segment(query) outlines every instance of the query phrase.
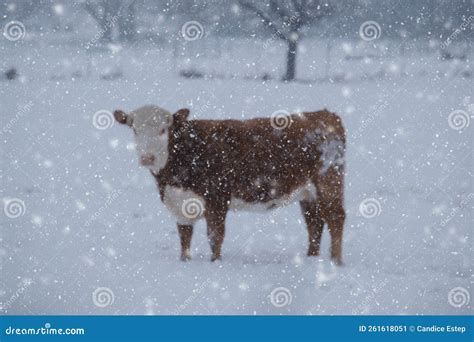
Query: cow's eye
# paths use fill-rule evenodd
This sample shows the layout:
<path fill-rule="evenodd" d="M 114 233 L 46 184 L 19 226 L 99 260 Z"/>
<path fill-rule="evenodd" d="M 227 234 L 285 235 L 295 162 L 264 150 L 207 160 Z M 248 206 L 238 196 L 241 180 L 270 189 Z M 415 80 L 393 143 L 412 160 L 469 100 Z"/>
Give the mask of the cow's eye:
<path fill-rule="evenodd" d="M 158 133 L 160 135 L 162 135 L 166 133 L 166 128 L 160 128 L 160 129 Z"/>

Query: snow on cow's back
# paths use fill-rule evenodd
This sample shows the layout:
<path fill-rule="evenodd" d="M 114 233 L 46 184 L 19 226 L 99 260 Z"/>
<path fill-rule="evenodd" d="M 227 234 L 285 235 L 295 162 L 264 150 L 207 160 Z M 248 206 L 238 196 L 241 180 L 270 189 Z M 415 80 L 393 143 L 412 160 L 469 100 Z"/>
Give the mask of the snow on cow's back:
<path fill-rule="evenodd" d="M 308 131 L 303 139 L 306 143 L 310 143 L 315 140 L 318 140 L 318 136 L 323 138 L 319 143 L 318 149 L 321 153 L 321 158 L 322 164 L 319 173 L 324 174 L 332 167 L 334 166 L 339 168 L 344 166 L 344 160 L 346 139 L 344 126 L 341 119 L 338 115 L 327 110 L 321 110 L 323 111 L 304 113 L 305 118 L 314 122 L 313 128 Z"/>
<path fill-rule="evenodd" d="M 345 143 L 345 130 L 341 118 L 336 114 L 325 109 L 320 111 L 314 112 L 304 112 L 304 118 L 313 122 L 316 126 L 320 128 L 322 133 L 326 135 L 332 135 L 340 137 Z"/>

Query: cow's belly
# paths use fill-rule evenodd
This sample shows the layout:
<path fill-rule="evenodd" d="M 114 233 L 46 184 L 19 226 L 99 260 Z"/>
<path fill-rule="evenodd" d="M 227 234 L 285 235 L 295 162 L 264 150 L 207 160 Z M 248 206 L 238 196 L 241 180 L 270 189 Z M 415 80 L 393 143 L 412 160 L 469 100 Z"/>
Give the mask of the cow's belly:
<path fill-rule="evenodd" d="M 165 188 L 163 202 L 167 208 L 177 220 L 178 224 L 190 225 L 204 216 L 205 202 L 203 198 L 192 191 L 188 190 L 184 190 L 180 188 L 172 186 L 166 186 Z"/>
<path fill-rule="evenodd" d="M 172 186 L 166 186 L 164 193 L 163 203 L 176 219 L 179 224 L 187 225 L 191 225 L 198 220 L 204 217 L 205 206 L 205 202 L 203 198 L 192 191 Z M 304 200 L 313 202 L 316 198 L 316 188 L 312 183 L 308 183 L 298 188 L 291 193 L 276 199 L 264 202 L 247 202 L 237 197 L 231 197 L 230 209 L 236 211 L 247 211 L 262 212 L 288 205 L 295 202 Z"/>
<path fill-rule="evenodd" d="M 291 193 L 276 199 L 264 202 L 247 202 L 237 197 L 231 197 L 230 209 L 236 211 L 245 211 L 264 212 L 273 209 L 288 205 L 295 202 L 304 200 L 308 201 L 312 201 L 316 200 L 316 194 L 317 194 L 315 186 L 311 183 L 308 183 L 298 188 Z"/>

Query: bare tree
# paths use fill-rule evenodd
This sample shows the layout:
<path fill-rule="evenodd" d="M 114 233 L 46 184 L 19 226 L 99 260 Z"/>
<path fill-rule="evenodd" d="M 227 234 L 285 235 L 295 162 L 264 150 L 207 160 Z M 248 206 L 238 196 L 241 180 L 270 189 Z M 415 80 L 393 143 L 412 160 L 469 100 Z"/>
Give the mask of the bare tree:
<path fill-rule="evenodd" d="M 112 41 L 112 33 L 113 33 L 111 25 L 116 14 L 116 4 L 110 1 L 106 0 L 102 0 L 100 1 L 86 1 L 83 5 L 86 12 L 96 21 L 100 28 L 101 34 L 101 39 L 107 43 Z"/>
<path fill-rule="evenodd" d="M 269 0 L 264 2 L 256 1 L 239 0 L 241 7 L 252 12 L 260 18 L 263 24 L 273 31 L 272 38 L 283 40 L 288 43 L 286 73 L 283 80 L 289 81 L 294 80 L 296 73 L 296 57 L 299 43 L 301 39 L 303 28 L 310 26 L 323 17 L 329 14 L 330 10 L 330 5 L 322 0 Z"/>
<path fill-rule="evenodd" d="M 131 42 L 135 40 L 136 36 L 136 15 L 135 0 L 129 4 L 121 7 L 119 11 L 120 16 L 119 19 L 119 37 L 122 42 Z"/>
<path fill-rule="evenodd" d="M 87 13 L 96 21 L 100 28 L 101 34 L 101 39 L 105 42 L 111 42 L 113 38 L 114 27 L 116 27 L 120 41 L 125 42 L 134 40 L 136 31 L 135 0 L 127 0 L 123 1 L 117 0 L 88 0 L 84 2 L 83 6 Z"/>

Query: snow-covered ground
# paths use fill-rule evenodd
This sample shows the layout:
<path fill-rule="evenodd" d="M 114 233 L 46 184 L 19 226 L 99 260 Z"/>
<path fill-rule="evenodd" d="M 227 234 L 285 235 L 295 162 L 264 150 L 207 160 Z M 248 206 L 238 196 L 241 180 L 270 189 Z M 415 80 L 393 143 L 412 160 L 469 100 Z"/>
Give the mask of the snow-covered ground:
<path fill-rule="evenodd" d="M 0 42 L 1 69 L 17 66 L 20 80 L 0 81 L 1 145 L 1 193 L 5 209 L 1 216 L 0 249 L 1 266 L 0 297 L 3 313 L 11 314 L 469 314 L 472 304 L 450 305 L 447 294 L 458 286 L 470 291 L 472 280 L 472 219 L 473 194 L 472 123 L 461 129 L 452 129 L 448 116 L 457 109 L 470 122 L 473 118 L 472 78 L 468 78 L 473 51 L 465 62 L 441 61 L 436 54 L 387 55 L 380 61 L 361 60 L 345 64 L 335 57 L 329 70 L 335 81 L 325 79 L 324 56 L 312 41 L 306 42 L 299 58 L 298 74 L 304 82 L 283 83 L 275 79 L 264 82 L 250 78 L 266 73 L 275 77 L 282 74 L 284 50 L 277 47 L 257 50 L 240 43 L 218 55 L 196 60 L 188 55 L 174 60 L 172 50 L 141 46 L 91 53 L 76 46 L 51 46 L 34 42 Z M 343 245 L 344 267 L 335 267 L 328 261 L 329 238 L 325 228 L 321 258 L 306 258 L 307 233 L 298 204 L 264 214 L 239 212 L 228 214 L 222 262 L 212 264 L 203 221 L 195 227 L 191 262 L 180 263 L 178 237 L 174 221 L 161 202 L 150 172 L 138 166 L 131 130 L 108 121 L 108 113 L 99 125 L 92 119 L 97 111 L 130 110 L 145 104 L 157 104 L 172 111 L 187 106 L 195 118 L 249 118 L 268 115 L 277 110 L 316 110 L 325 107 L 342 115 L 348 134 L 346 197 L 347 218 Z M 191 66 L 215 76 L 192 80 L 179 77 L 179 71 Z M 122 72 L 123 76 L 109 81 L 100 78 Z M 13 212 L 12 199 L 19 199 L 19 213 Z M 368 212 L 364 206 L 369 200 L 376 212 Z M 349 44 L 341 48 L 352 52 Z"/>

